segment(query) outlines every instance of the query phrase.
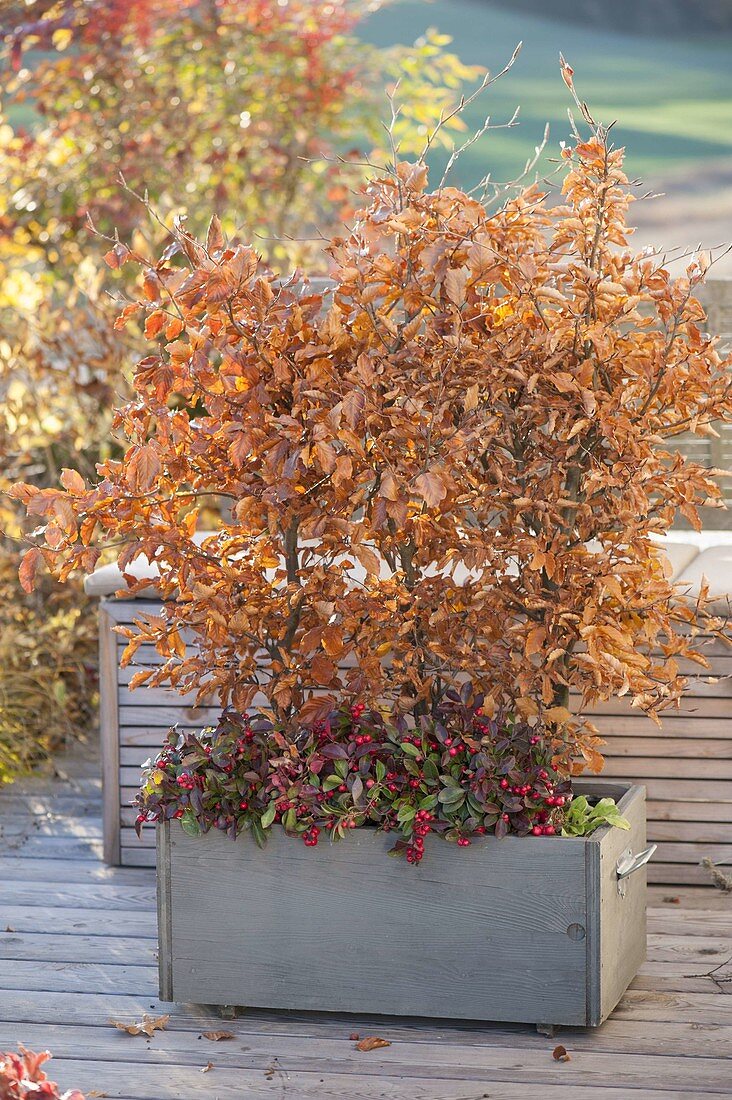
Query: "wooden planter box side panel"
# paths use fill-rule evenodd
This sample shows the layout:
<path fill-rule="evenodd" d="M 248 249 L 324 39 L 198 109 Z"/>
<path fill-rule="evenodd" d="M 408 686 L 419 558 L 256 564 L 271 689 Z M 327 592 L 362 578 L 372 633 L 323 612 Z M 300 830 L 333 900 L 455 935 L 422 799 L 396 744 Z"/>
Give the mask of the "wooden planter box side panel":
<path fill-rule="evenodd" d="M 599 850 L 600 913 L 599 942 L 599 1003 L 592 998 L 590 1024 L 597 1024 L 606 1018 L 615 1007 L 646 958 L 646 869 L 635 872 L 626 880 L 625 896 L 618 892 L 617 863 L 622 854 L 629 850 L 636 855 L 646 846 L 646 807 L 644 789 L 636 786 L 618 801 L 622 812 L 632 826 L 629 832 L 610 827 L 604 833 L 601 844 L 592 847 L 592 855 L 596 856 Z M 588 887 L 594 876 L 588 867 Z"/>
<path fill-rule="evenodd" d="M 192 839 L 175 822 L 159 827 L 158 871 L 161 996 L 178 1001 L 268 1007 L 584 1025 L 599 1022 L 627 986 L 644 955 L 645 923 L 636 919 L 645 906 L 645 872 L 632 876 L 626 898 L 616 900 L 615 860 L 628 843 L 638 852 L 644 845 L 643 791 L 629 800 L 635 827 L 619 842 L 609 829 L 590 841 L 556 838 L 489 838 L 464 849 L 432 839 L 424 863 L 415 869 L 386 856 L 394 838 L 370 829 L 357 829 L 342 841 L 309 849 L 275 829 L 264 851 L 257 848 L 248 833 L 235 842 L 215 831 Z M 610 923 L 619 927 L 605 944 Z"/>

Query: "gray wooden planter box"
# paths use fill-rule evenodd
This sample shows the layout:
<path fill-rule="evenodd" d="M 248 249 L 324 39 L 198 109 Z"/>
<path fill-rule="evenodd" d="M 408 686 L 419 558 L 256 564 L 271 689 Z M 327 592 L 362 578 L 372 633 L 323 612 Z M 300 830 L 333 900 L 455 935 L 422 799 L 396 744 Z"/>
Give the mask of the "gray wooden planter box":
<path fill-rule="evenodd" d="M 646 952 L 645 871 L 641 869 L 619 882 L 618 861 L 628 851 L 637 854 L 645 846 L 645 790 L 638 786 L 580 780 L 578 789 L 615 797 L 632 826 L 630 832 L 604 827 L 587 839 L 488 837 L 464 849 L 428 838 L 425 861 L 417 868 L 386 856 L 394 838 L 368 828 L 356 829 L 342 841 L 309 848 L 275 829 L 264 851 L 246 834 L 235 841 L 216 831 L 192 839 L 174 822 L 158 827 L 158 889 L 160 992 L 162 999 L 209 1004 L 574 1025 L 599 1025 L 613 1010 L 643 961 Z"/>

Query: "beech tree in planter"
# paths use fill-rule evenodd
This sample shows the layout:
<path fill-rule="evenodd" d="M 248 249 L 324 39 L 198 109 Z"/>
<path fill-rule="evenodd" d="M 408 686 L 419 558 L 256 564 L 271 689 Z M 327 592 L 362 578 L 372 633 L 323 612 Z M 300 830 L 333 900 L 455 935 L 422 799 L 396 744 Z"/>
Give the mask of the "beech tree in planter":
<path fill-rule="evenodd" d="M 668 578 L 653 541 L 681 513 L 696 525 L 698 504 L 720 499 L 713 472 L 665 449 L 664 441 L 683 431 L 709 433 L 713 421 L 732 417 L 729 368 L 704 330 L 704 313 L 693 292 L 705 273 L 700 259 L 675 279 L 657 256 L 632 252 L 625 220 L 631 198 L 620 151 L 584 110 L 592 134 L 565 150 L 561 204 L 551 204 L 535 185 L 490 206 L 446 184 L 429 191 L 425 164 L 400 162 L 370 182 L 351 232 L 327 245 L 336 289 L 327 300 L 269 272 L 251 247 L 229 241 L 215 218 L 202 242 L 177 226 L 160 261 L 147 259 L 116 242 L 107 257 L 112 265 L 139 264 L 144 273 L 145 296 L 126 305 L 124 318 L 143 314 L 152 352 L 136 367 L 134 399 L 117 412 L 115 427 L 130 441 L 124 459 L 102 463 L 94 485 L 66 470 L 60 490 L 18 486 L 14 492 L 43 523 L 20 571 L 28 588 L 42 560 L 60 577 L 95 566 L 101 543 L 124 544 L 122 567 L 142 553 L 161 566 L 164 615 L 142 617 L 124 658 L 129 662 L 140 644 L 154 644 L 166 661 L 161 669 L 139 671 L 132 683 L 169 684 L 219 696 L 242 712 L 260 698 L 286 739 L 354 698 L 413 717 L 436 714 L 451 690 L 469 680 L 486 713 L 508 713 L 550 732 L 556 767 L 565 774 L 602 766 L 598 737 L 582 712 L 599 700 L 623 693 L 653 718 L 678 701 L 684 686 L 678 657 L 695 657 L 695 627 L 705 599 L 690 607 Z M 193 543 L 197 512 L 212 493 L 231 500 L 231 519 L 201 545 Z M 570 714 L 569 691 L 577 693 L 577 714 Z"/>

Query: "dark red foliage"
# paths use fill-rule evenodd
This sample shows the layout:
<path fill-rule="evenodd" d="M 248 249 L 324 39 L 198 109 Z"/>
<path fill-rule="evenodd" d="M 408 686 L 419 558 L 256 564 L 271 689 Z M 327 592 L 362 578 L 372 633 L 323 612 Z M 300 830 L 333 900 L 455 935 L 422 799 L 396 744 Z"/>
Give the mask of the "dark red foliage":
<path fill-rule="evenodd" d="M 51 1057 L 49 1052 L 35 1053 L 26 1049 L 20 1044 L 18 1053 L 12 1052 L 0 1053 L 0 1100 L 84 1100 L 82 1093 L 77 1090 L 73 1090 L 61 1093 L 57 1084 L 49 1080 L 41 1068 Z"/>
<path fill-rule="evenodd" d="M 461 697 L 451 690 L 435 717 L 423 717 L 418 725 L 357 704 L 335 711 L 325 720 L 286 737 L 265 717 L 246 718 L 229 708 L 217 726 L 206 728 L 198 735 L 171 730 L 163 750 L 147 769 L 138 799 L 138 834 L 145 821 L 180 819 L 185 830 L 194 835 L 216 827 L 234 838 L 248 828 L 261 845 L 270 826 L 280 823 L 288 835 L 302 838 L 307 846 L 315 846 L 322 831 L 340 839 L 351 828 L 370 824 L 397 835 L 392 854 L 404 854 L 411 864 L 423 858 L 426 837 L 430 832 L 466 847 L 474 837 L 486 834 L 550 835 L 560 830 L 564 805 L 571 797 L 571 783 L 551 768 L 552 750 L 541 729 L 502 713 L 490 718 L 483 714 L 480 697 L 472 700 L 467 688 Z"/>

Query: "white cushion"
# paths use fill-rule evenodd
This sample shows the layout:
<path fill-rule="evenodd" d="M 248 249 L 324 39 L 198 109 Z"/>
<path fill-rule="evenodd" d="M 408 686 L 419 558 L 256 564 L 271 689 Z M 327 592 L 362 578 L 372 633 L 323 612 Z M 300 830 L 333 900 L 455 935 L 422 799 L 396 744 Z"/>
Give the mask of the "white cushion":
<path fill-rule="evenodd" d="M 703 550 L 679 573 L 678 583 L 683 586 L 681 590 L 693 598 L 698 597 L 702 583 L 706 581 L 709 587 L 709 594 L 713 599 L 713 610 L 720 612 L 732 610 L 728 605 L 732 599 L 732 545 L 720 545 Z"/>
<path fill-rule="evenodd" d="M 665 542 L 659 544 L 659 554 L 664 556 L 670 562 L 670 579 L 676 579 L 682 571 L 687 569 L 689 565 L 699 554 L 699 547 L 693 543 L 683 542 Z"/>

